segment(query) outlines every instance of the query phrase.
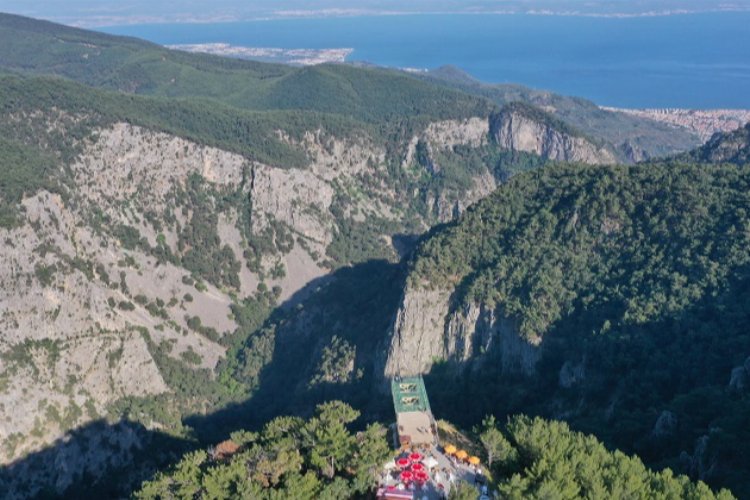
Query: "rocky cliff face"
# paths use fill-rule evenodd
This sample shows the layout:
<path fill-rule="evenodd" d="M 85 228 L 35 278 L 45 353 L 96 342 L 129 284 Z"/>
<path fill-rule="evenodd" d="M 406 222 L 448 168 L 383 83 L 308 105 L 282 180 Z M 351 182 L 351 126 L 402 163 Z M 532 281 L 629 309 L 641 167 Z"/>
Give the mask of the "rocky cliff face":
<path fill-rule="evenodd" d="M 448 120 L 431 123 L 417 135 L 413 136 L 407 145 L 401 160 L 401 168 L 407 170 L 414 166 L 427 170 L 431 176 L 439 176 L 442 172 L 442 165 L 435 157 L 437 153 L 448 157 L 452 156 L 455 148 L 463 146 L 474 148 L 481 148 L 489 144 L 489 122 L 487 118 L 474 117 L 464 120 Z M 469 205 L 491 193 L 498 185 L 498 181 L 489 170 L 472 177 L 473 185 L 459 198 L 446 193 L 430 193 L 425 201 L 438 222 L 448 222 L 459 216 Z M 418 170 L 411 175 L 421 175 Z"/>
<path fill-rule="evenodd" d="M 458 369 L 478 369 L 484 363 L 498 363 L 503 373 L 532 375 L 541 352 L 541 343 L 531 343 L 520 336 L 514 319 L 504 317 L 495 310 L 482 304 L 470 304 L 457 308 L 451 307 L 451 292 L 444 290 L 406 289 L 385 349 L 387 353 L 382 372 L 386 379 L 399 375 L 404 376 L 428 373 L 435 362 L 446 361 Z"/>
<path fill-rule="evenodd" d="M 407 229 L 414 233 L 458 216 L 467 206 L 494 190 L 499 182 L 488 166 L 470 171 L 463 189 L 435 187 L 431 180 L 445 174 L 437 158 L 460 165 L 457 149 L 503 146 L 547 154 L 556 159 L 593 159 L 576 140 L 533 120 L 509 128 L 516 137 L 509 141 L 484 117 L 464 120 L 433 122 L 400 145 L 400 174 L 414 189 L 395 184 L 385 146 L 364 133 L 339 138 L 319 129 L 292 136 L 279 130 L 278 137 L 310 158 L 305 169 L 265 164 L 219 149 L 121 122 L 100 128 L 80 142 L 80 152 L 66 169 L 67 181 L 60 193 L 44 190 L 24 197 L 19 225 L 0 229 L 0 391 L 0 438 L 7 445 L 0 449 L 0 463 L 11 463 L 64 437 L 69 431 L 101 418 L 119 419 L 118 403 L 127 398 L 172 398 L 178 391 L 173 369 L 164 370 L 165 364 L 214 376 L 238 327 L 232 308 L 261 289 L 273 290 L 278 302 L 285 301 L 348 257 L 351 245 L 381 245 L 394 257 L 408 250 L 389 248 L 394 235 Z M 447 360 L 460 368 L 498 362 L 507 373 L 533 373 L 540 347 L 519 338 L 514 321 L 479 303 L 453 310 L 448 291 L 406 290 L 380 372 L 389 375 L 427 372 L 436 360 Z M 53 480 L 63 486 L 84 468 L 97 471 L 98 454 L 87 455 Z M 4 117 L 15 122 L 44 120 L 44 111 L 30 116 Z M 112 436 L 112 440 L 140 447 L 140 438 Z M 160 427 L 165 423 L 143 416 L 145 427 Z M 430 162 L 419 162 L 420 147 Z M 534 142 L 528 134 L 547 134 Z"/>
<path fill-rule="evenodd" d="M 330 271 L 330 247 L 361 227 L 370 230 L 357 237 L 386 242 L 404 226 L 427 228 L 438 220 L 450 220 L 462 208 L 492 190 L 496 182 L 487 171 L 476 176 L 470 192 L 434 192 L 428 202 L 433 207 L 423 215 L 405 208 L 424 195 L 399 191 L 389 182 L 384 148 L 365 135 L 340 138 L 315 129 L 295 138 L 279 133 L 291 146 L 301 149 L 311 161 L 305 169 L 262 164 L 225 151 L 125 123 L 117 123 L 97 130 L 80 144 L 80 153 L 67 168 L 68 181 L 62 194 L 45 190 L 25 196 L 18 225 L 0 229 L 0 396 L 0 464 L 8 464 L 62 439 L 72 430 L 102 418 L 118 419 L 117 403 L 125 398 L 169 398 L 178 391 L 162 368 L 165 362 L 212 374 L 227 352 L 228 339 L 238 327 L 231 306 L 254 294 L 262 282 L 281 302 Z M 19 468 L 13 482 L 33 489 L 48 485 L 61 491 L 84 471 L 102 471 L 107 464 L 125 463 L 131 448 L 145 445 L 140 436 L 120 427 L 107 430 L 113 453 L 87 453 L 74 446 L 59 447 L 61 454 L 44 458 L 52 463 L 64 459 L 69 465 L 53 477 L 36 477 Z M 461 122 L 436 122 L 417 135 L 437 149 L 463 145 L 477 147 L 487 141 L 487 120 L 478 118 Z M 19 116 L 0 118 L 18 121 L 45 119 L 42 111 L 30 117 Z M 405 163 L 406 175 L 422 176 L 409 161 Z M 161 427 L 164 423 L 145 417 L 145 427 Z M 92 447 L 103 438 L 90 429 Z M 411 145 L 402 144 L 405 159 L 410 156 Z M 373 220 L 380 221 L 374 230 L 366 226 Z"/>
<path fill-rule="evenodd" d="M 703 146 L 683 155 L 678 156 L 679 159 L 690 161 L 696 161 L 712 163 L 731 163 L 742 165 L 750 163 L 750 122 L 744 126 L 730 132 L 716 132 Z"/>
<path fill-rule="evenodd" d="M 503 109 L 491 119 L 490 136 L 500 147 L 514 151 L 521 151 L 536 154 L 551 160 L 577 162 L 593 164 L 612 164 L 616 163 L 615 155 L 607 148 L 597 146 L 587 139 L 564 127 L 553 119 L 538 110 L 529 110 L 527 106 L 512 105 Z"/>

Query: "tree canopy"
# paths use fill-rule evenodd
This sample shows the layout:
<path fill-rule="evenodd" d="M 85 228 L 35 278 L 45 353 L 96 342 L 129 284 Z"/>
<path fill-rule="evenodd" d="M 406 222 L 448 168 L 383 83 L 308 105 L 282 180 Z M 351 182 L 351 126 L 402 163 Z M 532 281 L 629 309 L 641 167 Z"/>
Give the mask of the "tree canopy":
<path fill-rule="evenodd" d="M 386 429 L 378 423 L 369 424 L 361 432 L 352 432 L 349 427 L 359 416 L 359 412 L 342 402 L 332 401 L 318 405 L 314 415 L 308 421 L 295 417 L 278 417 L 267 423 L 259 434 L 239 430 L 231 435 L 240 446 L 239 451 L 227 460 L 214 459 L 204 450 L 190 452 L 168 471 L 158 473 L 153 480 L 145 482 L 136 497 L 142 499 L 235 499 L 274 499 L 285 498 L 308 499 L 326 498 L 335 499 L 356 497 L 370 491 L 375 483 L 375 473 L 392 454 L 386 440 Z"/>

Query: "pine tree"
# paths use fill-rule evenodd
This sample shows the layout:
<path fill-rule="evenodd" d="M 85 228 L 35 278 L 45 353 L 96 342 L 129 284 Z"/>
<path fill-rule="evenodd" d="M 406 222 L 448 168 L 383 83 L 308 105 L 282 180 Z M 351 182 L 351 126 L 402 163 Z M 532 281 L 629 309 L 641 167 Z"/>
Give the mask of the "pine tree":
<path fill-rule="evenodd" d="M 357 419 L 360 413 L 344 403 L 337 401 L 320 404 L 316 410 L 316 416 L 312 418 L 306 427 L 305 432 L 310 450 L 310 463 L 317 468 L 328 478 L 332 479 L 345 461 L 353 457 L 356 441 L 354 437 L 345 426 Z"/>

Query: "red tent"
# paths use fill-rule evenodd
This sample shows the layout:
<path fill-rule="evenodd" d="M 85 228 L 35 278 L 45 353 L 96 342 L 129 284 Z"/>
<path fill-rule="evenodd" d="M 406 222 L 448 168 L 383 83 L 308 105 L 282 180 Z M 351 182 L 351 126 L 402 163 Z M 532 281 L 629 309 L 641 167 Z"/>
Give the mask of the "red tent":
<path fill-rule="evenodd" d="M 425 469 L 424 465 L 420 463 L 414 463 L 411 468 L 411 469 L 413 472 L 417 472 L 424 471 Z"/>
<path fill-rule="evenodd" d="M 410 465 L 410 463 L 409 459 L 405 458 L 399 458 L 396 460 L 396 464 L 401 468 L 404 469 Z"/>
<path fill-rule="evenodd" d="M 419 453 L 415 453 L 417 452 L 410 454 L 409 459 L 413 462 L 418 462 L 422 460 L 423 458 L 423 456 Z"/>
<path fill-rule="evenodd" d="M 407 482 L 411 481 L 414 477 L 414 474 L 410 471 L 403 471 L 400 476 L 402 481 Z"/>
<path fill-rule="evenodd" d="M 429 480 L 429 476 L 426 472 L 422 471 L 414 473 L 415 480 L 421 483 L 423 483 Z"/>

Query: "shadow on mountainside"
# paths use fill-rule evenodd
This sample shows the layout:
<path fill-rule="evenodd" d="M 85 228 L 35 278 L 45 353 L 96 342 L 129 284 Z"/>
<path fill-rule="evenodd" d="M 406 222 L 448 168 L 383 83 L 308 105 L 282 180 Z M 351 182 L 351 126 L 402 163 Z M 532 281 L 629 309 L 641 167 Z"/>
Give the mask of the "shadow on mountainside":
<path fill-rule="evenodd" d="M 508 415 L 523 413 L 568 421 L 574 429 L 595 435 L 609 447 L 637 454 L 652 468 L 666 467 L 705 481 L 715 488 L 728 487 L 737 495 L 750 490 L 750 428 L 750 368 L 750 282 L 750 266 L 736 268 L 723 288 L 674 313 L 665 313 L 646 322 L 619 322 L 627 309 L 627 300 L 605 295 L 585 306 L 580 303 L 547 330 L 542 345 L 542 355 L 533 376 L 503 373 L 499 350 L 490 348 L 480 364 L 457 366 L 450 362 L 436 365 L 425 378 L 433 409 L 437 416 L 469 429 L 491 413 L 503 420 Z M 740 374 L 743 378 L 743 388 L 728 383 Z"/>
<path fill-rule="evenodd" d="M 155 470 L 175 461 L 196 443 L 174 437 L 162 432 L 148 429 L 139 423 L 123 421 L 112 424 L 101 419 L 70 431 L 46 448 L 28 455 L 0 469 L 0 495 L 3 499 L 58 498 L 80 499 L 87 498 L 123 498 L 139 486 L 143 478 L 151 475 Z"/>
<path fill-rule="evenodd" d="M 370 421 L 392 411 L 390 400 L 385 401 L 373 390 L 375 361 L 382 352 L 384 339 L 399 305 L 405 276 L 404 266 L 383 260 L 374 260 L 337 270 L 326 279 L 314 284 L 314 291 L 307 288 L 297 293 L 306 295 L 302 301 L 297 300 L 296 294 L 278 308 L 264 327 L 274 329 L 272 360 L 260 371 L 258 388 L 253 397 L 241 403 L 228 406 L 207 416 L 197 415 L 188 418 L 185 423 L 194 429 L 201 441 L 210 442 L 225 438 L 231 430 L 254 428 L 279 414 L 309 416 L 317 403 L 338 398 L 359 408 Z M 327 349 L 333 359 L 329 359 L 335 366 L 337 359 L 333 344 L 336 337 L 338 346 L 345 345 L 350 361 L 343 369 L 326 372 L 325 353 Z M 287 303 L 296 304 L 288 308 Z"/>
<path fill-rule="evenodd" d="M 157 430 L 149 430 L 139 423 L 124 421 L 112 424 L 102 420 L 90 423 L 69 432 L 49 446 L 0 469 L 0 492 L 10 492 L 9 498 L 121 498 L 129 496 L 158 469 L 162 469 L 177 461 L 187 451 L 208 446 L 226 439 L 232 431 L 240 429 L 255 430 L 272 417 L 282 414 L 309 416 L 317 403 L 333 399 L 346 401 L 362 411 L 365 420 L 392 420 L 391 402 L 373 390 L 373 365 L 383 346 L 383 340 L 398 307 L 405 276 L 403 265 L 381 260 L 373 260 L 338 270 L 327 276 L 314 280 L 278 307 L 264 326 L 275 330 L 272 360 L 261 370 L 258 387 L 252 397 L 240 403 L 232 404 L 205 415 L 193 415 L 184 419 L 184 424 L 193 428 L 195 439 L 180 439 Z M 334 337 L 346 342 L 353 362 L 344 370 L 326 374 L 320 360 L 326 348 L 331 346 Z"/>
<path fill-rule="evenodd" d="M 458 377 L 452 364 L 437 365 L 425 379 L 435 415 L 469 429 L 487 414 L 504 415 L 523 413 L 567 420 L 574 429 L 594 434 L 612 448 L 639 454 L 650 467 L 670 467 L 716 487 L 727 486 L 737 494 L 748 490 L 750 435 L 750 384 L 742 391 L 728 389 L 729 376 L 750 354 L 750 268 L 738 269 L 722 292 L 707 297 L 680 312 L 640 324 L 617 326 L 605 336 L 597 333 L 603 320 L 621 317 L 624 304 L 606 298 L 586 308 L 578 306 L 551 327 L 545 337 L 543 353 L 535 377 L 503 375 L 491 351 L 479 370 L 467 369 Z M 56 497 L 54 486 L 59 486 L 66 498 L 108 498 L 128 496 L 155 471 L 176 461 L 183 452 L 219 442 L 238 429 L 254 430 L 278 414 L 310 415 L 316 403 L 331 399 L 345 400 L 363 412 L 363 420 L 392 421 L 391 399 L 375 390 L 374 362 L 383 354 L 384 340 L 400 301 L 405 275 L 404 266 L 383 261 L 373 261 L 338 270 L 294 306 L 276 311 L 266 324 L 276 326 L 272 359 L 261 371 L 258 389 L 250 399 L 204 415 L 192 415 L 183 421 L 195 430 L 196 440 L 181 440 L 133 423 L 95 422 L 74 431 L 47 448 L 0 470 L 0 491 L 16 492 L 19 499 L 32 496 L 21 478 L 45 478 L 47 486 L 36 497 Z M 320 378 L 321 355 L 337 336 L 353 347 L 353 369 Z M 565 364 L 584 362 L 584 376 L 568 388 L 560 385 L 560 371 Z M 669 411 L 677 418 L 660 433 L 653 432 L 663 411 Z M 108 467 L 86 467 L 86 457 L 106 455 Z M 137 443 L 123 451 L 118 443 Z M 702 435 L 709 438 L 699 450 Z"/>

